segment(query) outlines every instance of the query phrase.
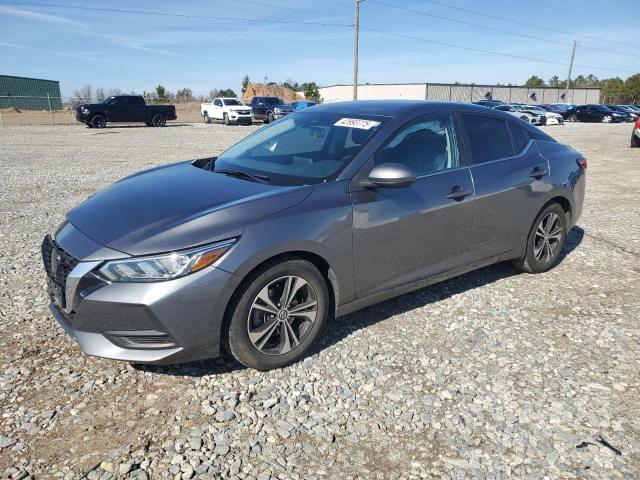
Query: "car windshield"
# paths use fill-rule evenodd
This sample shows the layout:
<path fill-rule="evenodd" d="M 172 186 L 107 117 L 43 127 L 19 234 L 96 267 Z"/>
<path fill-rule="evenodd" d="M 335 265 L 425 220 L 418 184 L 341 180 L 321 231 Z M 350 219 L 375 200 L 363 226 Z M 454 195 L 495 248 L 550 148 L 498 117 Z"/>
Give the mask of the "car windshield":
<path fill-rule="evenodd" d="M 236 99 L 224 99 L 223 101 L 224 105 L 229 106 L 235 106 L 242 105 L 242 103 Z"/>
<path fill-rule="evenodd" d="M 270 183 L 278 185 L 297 185 L 314 184 L 334 179 L 376 133 L 387 120 L 387 117 L 378 117 L 307 111 L 291 114 L 281 120 L 259 130 L 230 148 L 217 158 L 214 164 L 214 171 L 227 171 L 241 172 L 268 177 Z"/>
<path fill-rule="evenodd" d="M 601 111 L 608 112 L 614 112 L 608 107 L 603 105 L 599 105 L 595 108 Z"/>
<path fill-rule="evenodd" d="M 103 100 L 98 103 L 102 104 L 107 104 L 111 103 L 114 99 L 116 97 L 112 96 L 110 96 L 103 99 Z"/>

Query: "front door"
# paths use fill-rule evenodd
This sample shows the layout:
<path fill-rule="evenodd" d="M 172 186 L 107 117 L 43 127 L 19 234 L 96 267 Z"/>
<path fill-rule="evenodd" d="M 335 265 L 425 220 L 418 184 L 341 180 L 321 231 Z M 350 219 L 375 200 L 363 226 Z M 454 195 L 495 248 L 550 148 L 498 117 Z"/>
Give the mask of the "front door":
<path fill-rule="evenodd" d="M 469 169 L 461 163 L 455 124 L 451 112 L 440 112 L 418 118 L 401 128 L 368 164 L 368 168 L 385 163 L 401 163 L 412 169 L 417 176 L 415 183 L 405 188 L 378 188 L 352 192 L 354 214 L 354 260 L 356 293 L 360 297 L 405 284 L 467 264 L 473 211 L 473 185 Z"/>

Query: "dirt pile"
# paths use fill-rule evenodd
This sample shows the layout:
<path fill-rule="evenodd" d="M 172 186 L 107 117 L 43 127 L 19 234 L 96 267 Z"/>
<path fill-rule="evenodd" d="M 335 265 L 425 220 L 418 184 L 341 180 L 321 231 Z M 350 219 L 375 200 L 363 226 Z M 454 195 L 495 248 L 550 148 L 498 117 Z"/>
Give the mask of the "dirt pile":
<path fill-rule="evenodd" d="M 250 83 L 242 97 L 243 101 L 248 102 L 255 96 L 272 96 L 281 98 L 286 102 L 290 102 L 302 99 L 302 97 L 298 96 L 295 91 L 278 85 L 268 85 L 257 83 Z"/>

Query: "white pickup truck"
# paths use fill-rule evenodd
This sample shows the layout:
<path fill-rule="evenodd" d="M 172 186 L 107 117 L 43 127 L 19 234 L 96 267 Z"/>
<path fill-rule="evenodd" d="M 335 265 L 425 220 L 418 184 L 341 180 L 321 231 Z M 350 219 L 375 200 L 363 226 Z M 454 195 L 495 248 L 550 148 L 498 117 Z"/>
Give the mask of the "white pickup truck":
<path fill-rule="evenodd" d="M 213 99 L 212 103 L 201 103 L 201 114 L 205 123 L 211 123 L 212 120 L 223 121 L 226 125 L 233 124 L 243 124 L 250 125 L 252 122 L 252 111 L 251 107 L 244 105 L 238 98 L 229 98 L 219 97 Z"/>

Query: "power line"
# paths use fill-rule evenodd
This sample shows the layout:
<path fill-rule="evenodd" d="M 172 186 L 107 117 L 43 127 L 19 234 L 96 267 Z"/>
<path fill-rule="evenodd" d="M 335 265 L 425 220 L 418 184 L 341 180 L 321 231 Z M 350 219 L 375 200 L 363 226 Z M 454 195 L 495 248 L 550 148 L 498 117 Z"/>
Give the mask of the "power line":
<path fill-rule="evenodd" d="M 60 8 L 102 12 L 145 15 L 167 17 L 173 17 L 197 19 L 220 20 L 240 21 L 258 23 L 289 24 L 340 27 L 353 27 L 353 24 L 345 24 L 321 22 L 286 20 L 264 19 L 206 15 L 197 15 L 141 10 L 115 9 L 110 8 L 90 7 L 62 4 L 27 2 L 15 2 L 0 0 L 0 4 L 28 6 L 51 8 Z"/>
<path fill-rule="evenodd" d="M 471 22 L 460 20 L 453 18 L 404 7 L 378 0 L 369 0 L 369 2 L 374 3 L 410 13 L 412 13 L 439 19 L 465 25 L 506 34 L 545 42 L 554 44 L 572 46 L 572 42 L 567 42 L 549 39 L 541 37 L 511 31 L 489 26 Z M 613 54 L 630 56 L 640 58 L 640 55 L 630 53 L 613 51 L 604 49 L 581 45 L 581 48 Z"/>
<path fill-rule="evenodd" d="M 386 35 L 428 43 L 476 52 L 513 58 L 530 61 L 553 64 L 557 65 L 568 66 L 568 63 L 561 62 L 550 60 L 535 58 L 501 52 L 482 49 L 455 44 L 402 34 L 394 33 L 367 27 L 360 27 L 360 29 Z M 588 69 L 625 72 L 626 73 L 635 73 L 637 72 L 616 68 L 603 67 L 583 65 L 575 65 L 575 66 Z"/>
<path fill-rule="evenodd" d="M 488 14 L 460 7 L 453 6 L 448 4 L 433 0 L 419 0 L 419 1 L 451 9 L 485 17 L 497 20 L 509 22 L 526 26 L 545 30 L 572 36 L 577 36 L 590 39 L 618 44 L 633 48 L 637 48 L 637 45 L 627 43 L 600 37 L 583 34 L 579 34 L 544 26 L 506 18 Z"/>

